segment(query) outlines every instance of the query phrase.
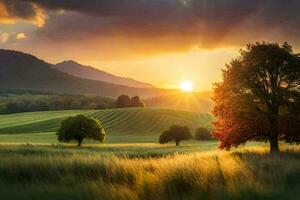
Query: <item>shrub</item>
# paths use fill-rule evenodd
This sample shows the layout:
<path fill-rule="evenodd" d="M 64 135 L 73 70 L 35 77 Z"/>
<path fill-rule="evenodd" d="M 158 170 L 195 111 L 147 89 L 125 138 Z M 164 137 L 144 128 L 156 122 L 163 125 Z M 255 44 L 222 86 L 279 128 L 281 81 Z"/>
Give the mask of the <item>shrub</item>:
<path fill-rule="evenodd" d="M 122 108 L 131 107 L 131 100 L 129 96 L 127 95 L 123 95 L 119 96 L 116 102 L 116 107 L 118 108 Z"/>
<path fill-rule="evenodd" d="M 188 140 L 192 138 L 192 136 L 189 128 L 185 126 L 172 125 L 167 131 L 166 131 L 161 134 L 159 138 L 159 143 L 163 144 L 167 143 L 171 141 L 175 141 L 176 145 L 177 146 L 178 146 L 180 141 L 184 140 Z"/>
<path fill-rule="evenodd" d="M 195 139 L 198 140 L 213 140 L 213 139 L 211 135 L 211 133 L 207 128 L 203 127 L 199 127 L 196 131 L 195 135 Z"/>
<path fill-rule="evenodd" d="M 84 138 L 90 138 L 96 140 L 100 142 L 104 142 L 105 136 L 105 131 L 98 120 L 93 118 L 88 117 L 83 115 L 76 115 L 78 116 L 68 118 L 63 121 L 62 122 L 61 126 L 57 133 L 58 137 L 58 140 L 64 142 L 68 142 L 72 140 L 76 140 L 78 142 L 78 146 L 81 146 L 81 144 Z"/>

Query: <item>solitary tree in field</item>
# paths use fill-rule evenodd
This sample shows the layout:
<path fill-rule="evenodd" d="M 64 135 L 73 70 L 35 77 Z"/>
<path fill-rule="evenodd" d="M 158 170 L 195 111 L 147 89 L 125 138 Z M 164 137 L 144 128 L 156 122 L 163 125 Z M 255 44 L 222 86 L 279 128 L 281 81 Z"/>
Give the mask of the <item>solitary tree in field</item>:
<path fill-rule="evenodd" d="M 64 120 L 61 124 L 61 126 L 57 133 L 58 137 L 58 140 L 64 142 L 68 142 L 72 140 L 76 140 L 78 142 L 78 146 L 81 146 L 81 144 L 84 138 L 88 138 L 96 140 L 100 142 L 104 142 L 105 136 L 105 131 L 98 120 L 93 118 L 88 117 L 83 115 L 78 115 L 74 117 L 70 117 Z"/>
<path fill-rule="evenodd" d="M 206 129 L 208 128 L 203 127 L 199 127 L 196 131 L 195 135 L 195 139 L 198 140 L 211 140 L 214 138 L 212 138 L 210 130 Z"/>
<path fill-rule="evenodd" d="M 294 53 L 291 46 L 286 43 L 281 46 L 274 43 L 257 43 L 255 44 L 249 44 L 245 50 L 241 50 L 240 56 L 229 63 L 223 71 L 223 82 L 215 83 L 214 96 L 215 107 L 213 111 L 218 120 L 214 123 L 213 135 L 221 141 L 220 148 L 230 149 L 251 140 L 269 141 L 271 153 L 279 151 L 278 140 L 284 140 L 288 142 L 300 143 L 300 55 Z"/>
<path fill-rule="evenodd" d="M 116 107 L 119 108 L 124 108 L 131 107 L 131 100 L 129 96 L 127 95 L 123 95 L 119 96 L 116 103 Z"/>
<path fill-rule="evenodd" d="M 180 141 L 184 140 L 188 140 L 192 138 L 192 136 L 189 128 L 185 126 L 180 126 L 174 125 L 170 127 L 169 130 L 166 131 L 161 134 L 159 138 L 159 143 L 163 144 L 167 143 L 171 141 L 175 141 L 177 147 L 179 145 Z"/>

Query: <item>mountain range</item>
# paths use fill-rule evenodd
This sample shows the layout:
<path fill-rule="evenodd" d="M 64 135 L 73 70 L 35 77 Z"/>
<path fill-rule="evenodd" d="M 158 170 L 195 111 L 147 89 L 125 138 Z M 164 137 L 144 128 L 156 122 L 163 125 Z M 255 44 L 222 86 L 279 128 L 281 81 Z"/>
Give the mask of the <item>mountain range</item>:
<path fill-rule="evenodd" d="M 116 76 L 93 68 L 82 65 L 73 61 L 66 61 L 56 65 L 50 64 L 32 55 L 16 51 L 0 49 L 0 93 L 5 94 L 9 93 L 20 94 L 26 93 L 35 94 L 48 94 L 93 95 L 115 98 L 123 94 L 131 96 L 139 95 L 143 99 L 148 107 L 157 107 L 164 108 L 181 109 L 193 111 L 210 112 L 212 109 L 211 92 L 201 92 L 183 94 L 180 90 L 171 90 L 156 88 L 149 84 L 129 79 Z M 136 87 L 131 87 L 127 85 L 133 85 Z"/>
<path fill-rule="evenodd" d="M 102 81 L 115 84 L 138 88 L 154 88 L 154 86 L 150 84 L 134 80 L 135 79 L 121 77 L 102 71 L 90 66 L 82 65 L 72 60 L 68 60 L 70 61 L 65 61 L 57 64 L 53 66 L 54 68 L 55 69 L 68 74 L 78 77 L 86 79 Z"/>
<path fill-rule="evenodd" d="M 60 67 L 48 63 L 32 55 L 17 51 L 7 50 L 0 49 L 0 90 L 25 90 L 57 93 L 68 94 L 90 94 L 115 98 L 120 95 L 125 94 L 132 96 L 137 95 L 141 96 L 143 98 L 165 95 L 174 93 L 177 90 L 168 90 L 151 87 L 147 84 L 144 84 L 149 88 L 144 88 L 132 87 L 124 85 L 111 83 L 103 81 L 86 79 L 87 78 L 80 78 L 55 69 Z M 109 76 L 114 78 L 122 81 L 122 78 L 118 78 L 115 76 Z M 82 73 L 87 68 L 83 67 Z M 132 80 L 131 80 L 131 83 L 138 83 Z M 101 73 L 97 71 L 97 75 Z M 143 85 L 139 82 L 139 86 Z M 62 67 L 62 64 L 58 65 Z"/>

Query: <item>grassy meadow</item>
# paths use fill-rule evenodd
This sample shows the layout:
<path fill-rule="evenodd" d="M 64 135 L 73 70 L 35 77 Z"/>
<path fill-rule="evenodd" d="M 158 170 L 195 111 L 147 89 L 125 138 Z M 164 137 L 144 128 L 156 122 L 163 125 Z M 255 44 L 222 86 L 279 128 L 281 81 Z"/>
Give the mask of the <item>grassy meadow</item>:
<path fill-rule="evenodd" d="M 184 141 L 177 148 L 174 143 L 162 145 L 157 143 L 159 134 L 173 124 L 188 125 L 193 131 L 199 126 L 209 126 L 213 119 L 212 115 L 184 111 L 161 109 L 121 109 L 97 111 L 70 111 L 40 112 L 0 115 L 0 192 L 3 199 L 55 199 L 63 199 L 128 200 L 201 199 L 215 200 L 296 199 L 300 199 L 300 147 L 281 144 L 282 152 L 278 154 L 268 154 L 268 144 L 263 143 L 251 142 L 230 152 L 218 150 L 218 141 Z M 58 143 L 55 133 L 61 121 L 67 117 L 83 113 L 101 120 L 107 132 L 107 141 L 103 144 L 87 140 L 81 148 L 77 148 L 73 143 L 68 144 Z"/>
<path fill-rule="evenodd" d="M 128 109 L 116 109 L 96 111 L 58 111 L 40 112 L 24 113 L 4 115 L 0 115 L 0 142 L 37 143 L 58 143 L 56 137 L 55 132 L 59 127 L 62 120 L 69 116 L 73 116 L 79 114 L 85 114 L 97 118 L 102 122 L 107 134 L 106 143 L 134 143 L 157 142 L 160 134 L 174 124 L 187 125 L 194 131 L 199 126 L 204 126 L 209 127 L 213 117 L 209 114 L 175 110 L 162 109 L 140 108 L 130 108 Z M 83 141 L 87 143 L 96 143 L 92 141 Z"/>
<path fill-rule="evenodd" d="M 5 199 L 41 199 L 67 199 L 149 199 L 153 200 L 168 199 L 241 199 L 245 200 L 262 199 L 300 199 L 300 149 L 295 147 L 286 147 L 283 153 L 273 155 L 269 154 L 266 148 L 255 147 L 229 152 L 224 151 L 200 153 L 201 152 L 142 157 L 131 155 L 106 154 L 100 153 L 104 150 L 96 146 L 77 148 L 70 146 L 65 146 L 0 145 L 1 158 L 0 167 L 0 188 L 1 196 Z M 118 148 L 130 148 L 126 145 Z"/>

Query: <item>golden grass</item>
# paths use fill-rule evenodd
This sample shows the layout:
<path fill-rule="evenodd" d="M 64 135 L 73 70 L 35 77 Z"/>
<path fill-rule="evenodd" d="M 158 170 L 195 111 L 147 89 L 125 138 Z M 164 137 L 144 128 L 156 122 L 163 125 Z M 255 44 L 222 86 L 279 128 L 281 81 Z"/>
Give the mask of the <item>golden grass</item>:
<path fill-rule="evenodd" d="M 169 155 L 158 158 L 129 158 L 88 152 L 74 153 L 62 149 L 52 152 L 47 149 L 42 149 L 31 147 L 15 147 L 9 146 L 0 148 L 0 184 L 9 186 L 8 191 L 19 185 L 29 187 L 24 192 L 25 197 L 34 198 L 36 194 L 47 193 L 51 196 L 64 188 L 64 192 L 59 194 L 62 199 L 71 195 L 73 199 L 84 196 L 88 199 L 149 199 L 153 200 L 168 199 L 282 199 L 297 199 L 300 194 L 300 148 L 293 146 L 283 148 L 283 152 L 279 154 L 269 154 L 267 148 L 256 147 L 228 152 L 221 151 L 215 152 L 192 153 Z M 39 193 L 32 193 L 30 189 L 39 185 L 41 187 Z M 56 188 L 49 192 L 52 187 Z"/>

